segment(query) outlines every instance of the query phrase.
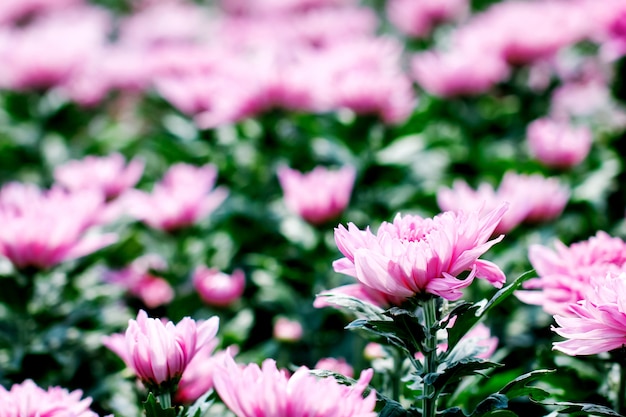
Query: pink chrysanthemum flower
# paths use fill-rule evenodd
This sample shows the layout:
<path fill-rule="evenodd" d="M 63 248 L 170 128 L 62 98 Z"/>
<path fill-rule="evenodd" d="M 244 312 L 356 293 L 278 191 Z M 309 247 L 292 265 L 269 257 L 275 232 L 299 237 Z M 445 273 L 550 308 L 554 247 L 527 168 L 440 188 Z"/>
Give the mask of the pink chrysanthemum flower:
<path fill-rule="evenodd" d="M 339 249 L 345 257 L 332 263 L 335 271 L 355 277 L 361 284 L 386 294 L 405 299 L 421 296 L 434 295 L 454 301 L 462 296 L 462 289 L 470 285 L 475 277 L 484 278 L 497 287 L 501 287 L 505 281 L 505 275 L 494 263 L 478 258 L 504 237 L 488 240 L 507 209 L 505 204 L 482 216 L 477 212 L 445 212 L 433 218 L 425 218 L 415 215 L 397 215 L 392 223 L 383 222 L 375 235 L 368 229 L 362 231 L 350 222 L 347 229 L 342 225 L 335 229 L 335 240 Z M 466 278 L 458 278 L 464 272 L 470 272 Z"/>
<path fill-rule="evenodd" d="M 542 306 L 543 310 L 549 314 L 557 314 L 561 316 L 571 315 L 569 305 L 584 299 L 590 287 L 590 276 L 604 276 L 608 273 L 618 273 L 626 270 L 626 242 L 619 238 L 611 236 L 601 231 L 589 239 L 567 246 L 559 241 L 555 243 L 556 251 L 542 245 L 532 245 L 529 250 L 529 260 L 539 276 L 523 283 L 524 290 L 516 292 L 516 296 L 525 303 Z"/>
<path fill-rule="evenodd" d="M 590 151 L 593 139 L 591 131 L 587 127 L 583 126 L 575 127 L 568 123 L 546 118 L 534 120 L 527 128 L 527 141 L 531 154 L 544 165 L 552 167 L 567 168 L 577 165 L 584 160 Z"/>
<path fill-rule="evenodd" d="M 278 178 L 284 194 L 285 203 L 290 210 L 298 214 L 307 221 L 314 224 L 319 224 L 333 219 L 340 215 L 349 203 L 356 174 L 355 169 L 351 167 L 345 167 L 335 171 L 319 166 L 309 173 L 304 173 L 285 167 L 278 168 Z"/>
<path fill-rule="evenodd" d="M 507 172 L 497 189 L 486 183 L 480 184 L 477 189 L 473 189 L 464 181 L 456 180 L 451 188 L 442 187 L 437 194 L 437 199 L 439 206 L 442 210 L 479 210 L 485 213 L 504 203 L 509 203 L 509 210 L 495 229 L 495 233 L 507 233 L 523 222 L 538 222 L 551 220 L 560 216 L 569 199 L 570 191 L 555 178 L 546 178 L 538 174 L 529 175 Z"/>
<path fill-rule="evenodd" d="M 81 399 L 83 394 L 81 390 L 77 390 L 70 392 L 66 389 L 59 387 L 50 387 L 46 390 L 38 386 L 31 380 L 26 380 L 20 384 L 14 384 L 8 391 L 0 385 L 0 417 L 54 417 L 58 416 L 69 417 L 98 417 L 97 414 L 89 409 L 92 399 L 88 397 Z"/>
<path fill-rule="evenodd" d="M 220 355 L 230 354 L 224 351 L 213 352 L 218 343 L 218 339 L 215 339 L 199 351 L 190 362 L 184 372 L 174 396 L 174 402 L 181 404 L 191 404 L 207 392 L 213 388 L 213 376 L 216 370 L 217 364 L 221 360 Z"/>
<path fill-rule="evenodd" d="M 206 346 L 211 344 L 218 330 L 219 318 L 214 316 L 208 320 L 197 323 L 189 317 L 185 317 L 176 325 L 170 321 L 166 323 L 157 318 L 149 318 L 145 310 L 140 310 L 136 320 L 130 318 L 128 327 L 124 335 L 116 334 L 105 337 L 103 341 L 104 345 L 114 352 L 132 369 L 143 384 L 150 390 L 158 393 L 172 391 L 180 379 L 189 363 L 198 352 Z"/>
<path fill-rule="evenodd" d="M 185 227 L 194 224 L 214 211 L 225 199 L 228 193 L 226 189 L 219 187 L 214 189 L 217 176 L 217 170 L 215 166 L 209 164 L 201 167 L 197 167 L 179 162 L 169 168 L 161 182 L 155 185 L 151 194 L 136 190 L 130 190 L 127 194 L 126 204 L 131 215 L 141 220 L 153 228 L 169 231 Z"/>
<path fill-rule="evenodd" d="M 239 417 L 376 417 L 374 410 L 376 400 L 374 390 L 364 399 L 363 394 L 373 374 L 371 369 L 362 372 L 359 381 L 353 386 L 340 385 L 334 378 L 319 378 L 311 374 L 307 368 L 301 367 L 289 378 L 284 371 L 277 369 L 275 361 L 267 358 L 260 367 L 256 364 L 250 364 L 244 367 L 239 366 L 230 356 L 225 355 L 218 372 L 214 374 L 214 383 L 217 393 L 227 406 Z"/>
<path fill-rule="evenodd" d="M 94 189 L 103 192 L 106 198 L 109 199 L 116 197 L 126 190 L 134 186 L 139 180 L 143 172 L 144 164 L 141 160 L 135 159 L 126 164 L 124 157 L 120 153 L 115 153 L 110 155 L 101 157 L 93 156 L 88 156 L 80 160 L 73 160 L 55 168 L 54 173 L 55 180 L 66 188 L 70 190 Z"/>
<path fill-rule="evenodd" d="M 31 268 L 45 269 L 66 261 L 82 257 L 116 241 L 118 236 L 114 234 L 88 234 L 88 229 L 99 221 L 103 207 L 103 198 L 99 193 L 88 191 L 68 193 L 58 188 L 44 191 L 33 185 L 17 183 L 9 183 L 0 190 L 0 222 L 3 226 L 0 231 L 0 253 L 11 261 L 18 269 Z"/>
<path fill-rule="evenodd" d="M 236 270 L 230 275 L 220 271 L 215 268 L 208 268 L 201 265 L 194 270 L 192 277 L 192 281 L 193 285 L 201 299 L 209 305 L 221 307 L 225 307 L 231 305 L 241 298 L 245 289 L 245 273 L 241 270 Z"/>
<path fill-rule="evenodd" d="M 626 345 L 626 273 L 612 274 L 592 278 L 584 299 L 575 304 L 570 304 L 569 309 L 571 313 L 567 316 L 555 315 L 554 319 L 559 327 L 552 326 L 552 330 L 561 336 L 570 340 L 554 343 L 553 348 L 569 355 L 591 355 L 610 351 Z"/>

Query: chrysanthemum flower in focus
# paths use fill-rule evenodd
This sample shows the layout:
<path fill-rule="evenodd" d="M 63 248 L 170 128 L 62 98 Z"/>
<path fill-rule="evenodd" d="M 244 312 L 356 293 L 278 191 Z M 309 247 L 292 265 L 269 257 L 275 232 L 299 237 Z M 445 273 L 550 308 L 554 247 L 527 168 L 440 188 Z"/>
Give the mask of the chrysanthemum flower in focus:
<path fill-rule="evenodd" d="M 205 321 L 198 322 L 186 316 L 176 325 L 170 321 L 165 323 L 159 319 L 149 317 L 145 311 L 140 310 L 136 320 L 130 318 L 128 327 L 124 335 L 116 334 L 105 337 L 103 341 L 104 345 L 117 354 L 135 373 L 141 382 L 152 392 L 159 394 L 166 392 L 173 392 L 185 369 L 196 354 L 207 345 L 211 344 L 218 330 L 219 321 L 218 317 L 213 317 Z"/>
<path fill-rule="evenodd" d="M 56 386 L 47 388 L 46 390 L 38 386 L 31 380 L 26 380 L 20 384 L 15 384 L 8 390 L 0 385 L 0 404 L 2 404 L 0 411 L 0 416 L 5 417 L 29 417 L 33 416 L 42 417 L 51 417 L 55 416 L 72 417 L 99 417 L 96 413 L 90 410 L 90 406 L 92 401 L 90 397 L 82 398 L 83 394 L 81 390 L 76 390 L 71 392 L 66 389 Z"/>
<path fill-rule="evenodd" d="M 626 345 L 626 273 L 609 274 L 605 276 L 593 277 L 583 300 L 569 306 L 571 313 L 567 316 L 554 315 L 558 327 L 553 326 L 552 330 L 561 336 L 570 340 L 554 343 L 553 348 L 569 355 L 591 355 L 610 351 Z"/>
<path fill-rule="evenodd" d="M 375 235 L 369 229 L 361 230 L 351 223 L 346 228 L 342 225 L 335 229 L 335 240 L 339 249 L 345 257 L 335 261 L 333 265 L 335 271 L 355 277 L 362 284 L 381 292 L 405 299 L 435 295 L 454 301 L 462 296 L 461 290 L 470 285 L 475 277 L 486 279 L 496 287 L 501 287 L 506 279 L 504 273 L 494 263 L 478 258 L 504 237 L 489 240 L 507 208 L 503 205 L 481 216 L 478 212 L 444 212 L 432 218 L 425 218 L 415 215 L 397 215 L 392 223 L 383 222 Z M 470 273 L 464 279 L 459 276 L 466 272 Z"/>
<path fill-rule="evenodd" d="M 244 366 L 240 366 L 227 354 L 214 375 L 214 383 L 217 393 L 227 406 L 238 417 L 322 417 L 326 416 L 341 417 L 376 417 L 374 410 L 376 399 L 373 389 L 364 399 L 363 393 L 372 377 L 373 373 L 372 369 L 361 372 L 361 376 L 355 385 L 351 386 L 342 385 L 332 378 L 319 378 L 311 374 L 307 368 L 301 367 L 289 378 L 284 371 L 277 369 L 275 361 L 267 358 L 260 367 L 255 363 Z"/>
<path fill-rule="evenodd" d="M 339 216 L 348 205 L 355 179 L 355 169 L 347 166 L 335 171 L 319 166 L 309 173 L 304 173 L 285 167 L 278 168 L 278 178 L 283 190 L 285 202 L 289 209 L 298 214 L 307 221 L 314 224 L 319 224 L 333 219 Z"/>
<path fill-rule="evenodd" d="M 192 281 L 193 285 L 201 299 L 209 305 L 221 307 L 229 306 L 241 298 L 245 288 L 245 273 L 241 270 L 235 270 L 231 275 L 222 272 L 215 268 L 208 268 L 201 265 L 194 270 L 192 277 Z"/>
<path fill-rule="evenodd" d="M 55 180 L 64 187 L 72 191 L 86 189 L 94 189 L 103 192 L 107 199 L 115 198 L 124 191 L 134 186 L 139 180 L 143 172 L 144 164 L 141 160 L 135 159 L 126 164 L 123 156 L 117 152 L 110 155 L 101 157 L 93 156 L 88 156 L 81 160 L 73 160 L 57 167 L 54 171 Z"/>
<path fill-rule="evenodd" d="M 129 190 L 125 203 L 130 214 L 156 229 L 170 231 L 192 225 L 212 213 L 226 198 L 228 194 L 227 190 L 221 187 L 214 188 L 217 177 L 217 168 L 210 164 L 201 167 L 197 167 L 183 163 L 179 163 L 171 166 L 164 176 L 161 182 L 157 183 L 151 194 L 136 190 Z"/>
<path fill-rule="evenodd" d="M 16 268 L 21 269 L 30 268 L 45 269 L 66 261 L 78 258 L 89 254 L 116 241 L 118 236 L 114 234 L 89 234 L 87 230 L 98 222 L 103 208 L 103 197 L 100 193 L 89 191 L 69 193 L 57 188 L 44 191 L 33 185 L 17 183 L 9 183 L 0 190 L 0 222 L 3 226 L 0 230 L 0 253 L 11 261 Z"/>
<path fill-rule="evenodd" d="M 626 270 L 626 242 L 617 237 L 613 237 L 601 231 L 588 240 L 575 243 L 567 246 L 558 240 L 555 244 L 555 250 L 542 245 L 532 245 L 529 250 L 529 260 L 539 276 L 522 283 L 524 290 L 515 293 L 518 298 L 525 303 L 542 306 L 543 310 L 549 314 L 556 314 L 562 316 L 572 315 L 569 305 L 577 302 L 585 298 L 585 294 L 590 290 L 590 276 L 604 276 L 610 273 L 619 273 Z"/>
<path fill-rule="evenodd" d="M 552 167 L 567 168 L 577 165 L 584 160 L 590 151 L 593 139 L 591 132 L 586 126 L 575 127 L 565 122 L 545 118 L 536 120 L 527 127 L 527 141 L 531 154 L 544 165 Z"/>

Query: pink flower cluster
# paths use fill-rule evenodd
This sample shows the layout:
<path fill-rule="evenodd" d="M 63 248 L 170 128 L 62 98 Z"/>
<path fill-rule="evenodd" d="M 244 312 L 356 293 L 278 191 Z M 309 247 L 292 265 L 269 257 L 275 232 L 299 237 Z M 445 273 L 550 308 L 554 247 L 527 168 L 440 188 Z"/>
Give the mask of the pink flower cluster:
<path fill-rule="evenodd" d="M 319 224 L 337 218 L 348 205 L 355 179 L 355 169 L 351 167 L 344 167 L 339 170 L 333 171 L 320 166 L 308 173 L 304 173 L 282 166 L 278 171 L 278 178 L 284 194 L 285 203 L 290 210 L 298 214 L 307 221 L 314 224 Z"/>
<path fill-rule="evenodd" d="M 82 391 L 76 390 L 71 392 L 66 389 L 57 386 L 44 389 L 38 386 L 31 380 L 26 380 L 19 384 L 13 384 L 9 390 L 0 385 L 0 417 L 29 417 L 33 416 L 42 417 L 51 417 L 55 416 L 72 417 L 98 417 L 97 414 L 89 409 L 92 401 L 90 397 L 82 398 Z"/>
<path fill-rule="evenodd" d="M 208 320 L 198 323 L 189 317 L 185 317 L 176 325 L 170 321 L 166 323 L 158 319 L 148 317 L 146 311 L 140 310 L 136 320 L 130 319 L 125 334 L 115 334 L 104 338 L 103 344 L 118 355 L 147 388 L 158 393 L 172 390 L 180 380 L 186 368 L 195 355 L 207 346 L 214 346 L 213 341 L 217 333 L 219 322 L 218 317 L 213 317 Z"/>
<path fill-rule="evenodd" d="M 539 276 L 525 282 L 523 286 L 524 290 L 516 292 L 516 296 L 525 303 L 543 306 L 543 310 L 550 314 L 557 314 L 563 316 L 571 315 L 570 305 L 584 299 L 591 288 L 590 281 L 593 276 L 604 276 L 609 273 L 616 274 L 626 270 L 626 242 L 617 237 L 613 237 L 601 231 L 594 236 L 585 241 L 578 242 L 567 246 L 561 242 L 557 241 L 554 250 L 542 245 L 532 245 L 529 250 L 529 260 Z"/>
<path fill-rule="evenodd" d="M 153 187 L 152 194 L 137 190 L 131 190 L 126 194 L 124 202 L 130 215 L 142 221 L 151 227 L 166 231 L 170 231 L 191 225 L 201 220 L 214 211 L 226 198 L 228 194 L 227 190 L 221 187 L 213 189 L 217 178 L 217 168 L 210 164 L 200 167 L 196 167 L 182 163 L 171 165 L 162 180 Z"/>
<path fill-rule="evenodd" d="M 376 399 L 373 389 L 365 398 L 363 393 L 372 377 L 372 369 L 363 371 L 357 383 L 352 386 L 341 385 L 333 378 L 318 378 L 309 373 L 309 369 L 302 367 L 289 377 L 285 372 L 278 369 L 273 359 L 266 359 L 260 368 L 257 364 L 250 364 L 244 367 L 238 366 L 230 356 L 225 355 L 213 377 L 216 391 L 222 400 L 237 417 L 301 417 L 310 416 L 321 417 L 325 416 L 344 417 L 376 417 L 374 410 Z"/>
<path fill-rule="evenodd" d="M 505 202 L 509 204 L 509 209 L 495 229 L 495 233 L 507 233 L 523 222 L 545 222 L 559 217 L 567 204 L 570 196 L 569 190 L 555 178 L 546 178 L 538 174 L 529 175 L 506 172 L 497 190 L 488 183 L 481 183 L 477 189 L 473 189 L 464 181 L 456 180 L 451 188 L 442 187 L 437 194 L 437 199 L 439 206 L 442 210 L 479 210 L 486 212 L 500 205 Z"/>
<path fill-rule="evenodd" d="M 78 258 L 89 254 L 116 241 L 118 235 L 97 233 L 93 227 L 97 225 L 103 212 L 104 206 L 103 196 L 99 192 L 87 191 L 69 193 L 59 188 L 53 188 L 49 190 L 42 190 L 34 185 L 15 183 L 8 183 L 0 189 L 0 222 L 4 225 L 0 231 L 0 254 L 7 258 L 19 269 L 31 268 L 44 269 L 52 267 L 62 262 Z"/>
<path fill-rule="evenodd" d="M 609 274 L 605 276 L 596 276 L 592 278 L 582 300 L 577 303 L 569 305 L 569 314 L 565 316 L 555 315 L 554 317 L 558 327 L 552 327 L 552 331 L 569 340 L 554 343 L 554 349 L 570 355 L 590 355 L 606 352 L 623 347 L 626 343 L 626 273 L 622 272 L 618 274 Z"/>
<path fill-rule="evenodd" d="M 439 296 L 449 300 L 456 300 L 462 296 L 462 289 L 470 285 L 475 277 L 486 279 L 496 287 L 501 287 L 505 281 L 505 274 L 493 263 L 478 258 L 504 237 L 489 240 L 506 210 L 506 204 L 482 215 L 477 212 L 445 212 L 432 218 L 425 218 L 415 215 L 397 215 L 392 223 L 383 222 L 375 235 L 368 229 L 361 230 L 351 223 L 346 228 L 342 225 L 335 229 L 335 241 L 344 257 L 332 263 L 335 271 L 354 277 L 371 292 L 383 294 L 378 299 L 390 297 L 401 300 L 432 295 Z M 460 274 L 470 271 L 466 278 L 459 278 Z"/>

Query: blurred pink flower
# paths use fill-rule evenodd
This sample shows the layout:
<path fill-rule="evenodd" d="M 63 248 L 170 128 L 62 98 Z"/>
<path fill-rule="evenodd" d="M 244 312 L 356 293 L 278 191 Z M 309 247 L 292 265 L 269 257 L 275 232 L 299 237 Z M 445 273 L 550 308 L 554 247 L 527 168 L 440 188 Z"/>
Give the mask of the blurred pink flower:
<path fill-rule="evenodd" d="M 389 20 L 402 32 L 412 37 L 421 38 L 429 35 L 436 25 L 466 15 L 469 10 L 469 0 L 389 0 L 386 4 L 386 10 Z"/>
<path fill-rule="evenodd" d="M 382 345 L 378 343 L 374 342 L 370 342 L 365 346 L 363 354 L 366 359 L 371 361 L 376 359 L 380 359 L 386 357 L 387 353 Z"/>
<path fill-rule="evenodd" d="M 587 127 L 583 126 L 576 127 L 568 123 L 547 118 L 534 120 L 527 128 L 527 141 L 531 154 L 544 165 L 552 167 L 567 168 L 577 165 L 584 160 L 590 151 L 593 139 L 591 131 Z"/>
<path fill-rule="evenodd" d="M 214 385 L 219 396 L 237 417 L 295 417 L 316 416 L 351 417 L 376 417 L 374 410 L 376 399 L 374 390 L 364 399 L 363 394 L 374 372 L 370 369 L 362 372 L 359 380 L 352 386 L 341 385 L 333 378 L 319 378 L 309 373 L 309 369 L 301 367 L 289 378 L 285 371 L 278 370 L 274 360 L 266 358 L 261 367 L 253 363 L 246 366 L 240 366 L 226 354 L 219 366 L 219 371 L 214 374 Z"/>
<path fill-rule="evenodd" d="M 432 218 L 425 218 L 415 215 L 396 215 L 393 223 L 383 222 L 375 236 L 369 229 L 361 230 L 351 223 L 346 228 L 342 225 L 335 229 L 335 241 L 344 257 L 332 263 L 335 271 L 355 277 L 361 284 L 381 292 L 404 299 L 430 294 L 455 301 L 462 296 L 462 289 L 470 285 L 475 277 L 484 278 L 497 287 L 501 287 L 505 281 L 505 275 L 494 263 L 478 258 L 504 237 L 488 240 L 508 207 L 503 205 L 481 216 L 478 212 L 444 212 Z M 457 277 L 466 271 L 470 273 L 464 280 Z"/>
<path fill-rule="evenodd" d="M 108 271 L 105 275 L 105 281 L 119 285 L 127 289 L 129 293 L 138 298 L 149 308 L 153 308 L 170 303 L 174 297 L 174 291 L 168 281 L 160 277 L 153 275 L 152 270 L 158 271 L 166 269 L 165 261 L 157 255 L 145 255 L 133 261 L 126 269 Z"/>
<path fill-rule="evenodd" d="M 177 163 L 170 167 L 161 181 L 155 185 L 151 194 L 136 190 L 130 190 L 125 195 L 125 204 L 130 215 L 139 219 L 151 227 L 162 230 L 170 231 L 192 225 L 212 213 L 225 199 L 228 193 L 226 189 L 219 187 L 214 189 L 218 171 L 214 165 L 208 164 L 201 167 L 197 167 L 183 163 Z"/>
<path fill-rule="evenodd" d="M 325 370 L 335 372 L 351 378 L 354 376 L 354 370 L 352 366 L 343 358 L 326 357 L 319 360 L 317 362 L 313 367 L 315 369 Z"/>
<path fill-rule="evenodd" d="M 483 50 L 470 48 L 458 48 L 443 52 L 425 52 L 415 55 L 411 64 L 413 77 L 422 88 L 431 94 L 444 97 L 449 97 L 480 94 L 488 90 L 498 83 L 507 79 L 510 71 L 508 65 L 501 58 L 494 55 L 485 54 Z"/>
<path fill-rule="evenodd" d="M 347 166 L 335 171 L 319 166 L 309 173 L 302 173 L 284 166 L 279 168 L 277 173 L 280 184 L 283 190 L 285 203 L 291 211 L 298 214 L 307 221 L 314 224 L 320 224 L 338 217 L 349 204 L 356 173 L 353 167 Z"/>
<path fill-rule="evenodd" d="M 465 181 L 456 180 L 451 188 L 442 187 L 438 190 L 437 199 L 439 206 L 442 210 L 454 211 L 459 210 L 479 210 L 485 213 L 504 203 L 509 203 L 509 209 L 502 218 L 494 233 L 506 233 L 512 230 L 524 221 L 531 222 L 547 221 L 556 218 L 561 214 L 569 199 L 569 190 L 555 178 L 545 178 L 537 174 L 529 175 L 506 172 L 497 190 L 489 184 L 481 183 L 475 191 Z"/>
<path fill-rule="evenodd" d="M 229 13 L 240 15 L 251 15 L 292 14 L 296 15 L 298 13 L 321 8 L 355 4 L 358 0 L 220 0 L 219 3 L 222 8 Z"/>
<path fill-rule="evenodd" d="M 25 89 L 50 88 L 65 83 L 73 76 L 104 42 L 110 25 L 109 17 L 100 9 L 84 6 L 42 15 L 24 27 L 5 30 L 0 36 L 6 37 L 8 43 L 0 42 L 0 61 L 3 67 L 0 71 L 0 87 L 20 90 Z"/>
<path fill-rule="evenodd" d="M 176 386 L 189 363 L 200 350 L 212 344 L 218 330 L 219 318 L 215 316 L 205 321 L 198 322 L 186 316 L 176 325 L 170 321 L 166 323 L 157 318 L 149 318 L 145 310 L 140 310 L 136 320 L 130 318 L 128 327 L 124 335 L 116 334 L 104 337 L 103 344 L 119 356 L 135 373 L 141 382 L 151 391 L 159 393 L 170 391 Z"/>
<path fill-rule="evenodd" d="M 68 193 L 58 188 L 44 191 L 33 185 L 17 183 L 8 183 L 0 189 L 0 223 L 4 225 L 0 230 L 0 253 L 11 261 L 17 269 L 32 268 L 46 269 L 62 262 L 85 256 L 117 241 L 117 234 L 107 234 L 89 233 L 89 228 L 98 222 L 104 206 L 103 196 L 99 193 L 90 191 Z"/>
<path fill-rule="evenodd" d="M 84 0 L 3 0 L 0 4 L 0 24 L 15 23 L 22 19 L 35 15 L 56 10 L 84 4 Z"/>
<path fill-rule="evenodd" d="M 225 307 L 231 305 L 242 297 L 245 287 L 245 273 L 241 270 L 236 270 L 230 275 L 220 271 L 215 268 L 208 268 L 201 265 L 194 270 L 192 277 L 192 281 L 193 285 L 201 299 L 210 306 Z"/>
<path fill-rule="evenodd" d="M 292 320 L 286 317 L 278 317 L 274 323 L 273 332 L 273 336 L 276 340 L 284 342 L 296 342 L 300 340 L 304 331 L 300 322 L 296 320 Z"/>
<path fill-rule="evenodd" d="M 558 327 L 553 326 L 552 330 L 561 336 L 570 340 L 554 343 L 553 348 L 569 355 L 590 355 L 606 352 L 623 347 L 626 343 L 626 273 L 622 272 L 618 274 L 609 274 L 605 276 L 593 276 L 583 299 L 575 304 L 570 304 L 568 316 L 554 315 Z"/>
<path fill-rule="evenodd" d="M 99 415 L 89 409 L 93 399 L 89 397 L 81 399 L 84 393 L 80 390 L 71 391 L 57 386 L 48 387 L 46 390 L 36 385 L 32 380 L 28 379 L 19 384 L 13 384 L 9 390 L 0 385 L 0 404 L 2 404 L 0 411 L 0 417 L 52 417 L 56 416 L 71 417 L 97 417 Z"/>
<path fill-rule="evenodd" d="M 134 159 L 127 164 L 123 156 L 118 153 L 114 153 L 107 156 L 87 156 L 80 160 L 73 160 L 66 163 L 55 168 L 54 173 L 55 180 L 63 186 L 71 191 L 87 189 L 101 190 L 107 199 L 115 198 L 125 190 L 134 186 L 139 180 L 143 172 L 144 164 L 142 160 Z"/>
<path fill-rule="evenodd" d="M 556 251 L 542 245 L 531 245 L 529 251 L 529 259 L 538 276 L 523 283 L 524 290 L 515 293 L 518 298 L 525 303 L 542 306 L 543 310 L 549 314 L 557 314 L 562 316 L 571 315 L 569 305 L 584 299 L 590 288 L 590 277 L 595 276 L 604 276 L 608 273 L 618 273 L 626 270 L 626 242 L 617 237 L 613 237 L 601 231 L 587 240 L 571 244 L 569 247 L 559 241 L 555 242 Z"/>

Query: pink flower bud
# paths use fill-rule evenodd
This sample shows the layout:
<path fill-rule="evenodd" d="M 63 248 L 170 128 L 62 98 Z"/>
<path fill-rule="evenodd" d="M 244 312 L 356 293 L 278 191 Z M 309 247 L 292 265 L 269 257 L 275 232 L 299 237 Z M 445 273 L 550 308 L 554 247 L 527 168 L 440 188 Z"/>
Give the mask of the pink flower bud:
<path fill-rule="evenodd" d="M 243 270 L 236 270 L 230 275 L 213 268 L 208 268 L 204 266 L 198 266 L 193 273 L 192 280 L 194 287 L 203 301 L 210 305 L 220 307 L 225 307 L 231 305 L 241 297 L 245 288 L 245 276 Z"/>
<path fill-rule="evenodd" d="M 303 332 L 302 326 L 299 321 L 295 320 L 291 320 L 285 317 L 279 317 L 274 324 L 273 334 L 275 339 L 284 342 L 295 342 L 301 339 Z"/>

